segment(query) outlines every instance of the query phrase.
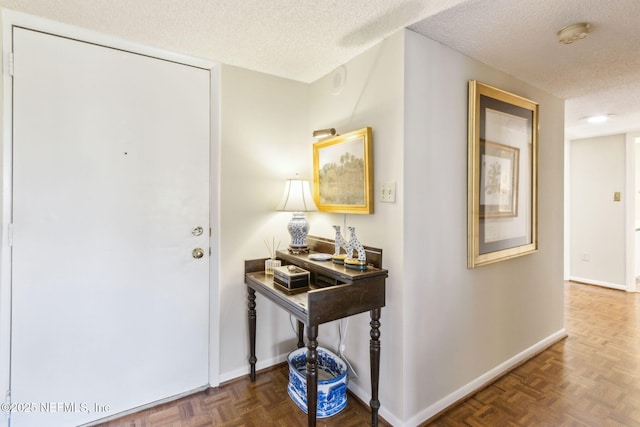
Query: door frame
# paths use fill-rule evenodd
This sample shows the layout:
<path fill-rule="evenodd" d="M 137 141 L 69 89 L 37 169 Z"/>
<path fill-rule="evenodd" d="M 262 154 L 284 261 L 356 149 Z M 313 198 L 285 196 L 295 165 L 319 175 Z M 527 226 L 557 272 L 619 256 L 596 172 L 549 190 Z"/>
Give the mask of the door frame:
<path fill-rule="evenodd" d="M 625 251 L 626 255 L 625 270 L 625 284 L 627 292 L 639 292 L 640 290 L 636 282 L 636 277 L 640 275 L 640 271 L 636 271 L 636 210 L 636 196 L 639 189 L 636 188 L 636 176 L 638 165 L 636 165 L 636 138 L 640 138 L 640 131 L 626 133 L 625 138 L 625 179 L 626 183 L 625 198 L 626 202 L 625 209 Z"/>
<path fill-rule="evenodd" d="M 12 52 L 12 28 L 16 26 L 60 36 L 209 70 L 210 74 L 210 190 L 209 206 L 210 210 L 210 267 L 209 282 L 210 298 L 209 305 L 209 385 L 216 387 L 219 383 L 219 330 L 220 326 L 219 305 L 219 222 L 220 136 L 220 64 L 134 43 L 107 35 L 7 9 L 2 9 L 2 119 L 1 123 L 0 160 L 2 171 L 0 178 L 0 335 L 0 403 L 9 401 L 11 352 L 11 282 L 12 272 L 11 243 L 12 203 L 13 194 L 12 181 L 12 133 L 13 101 L 10 52 Z M 8 414 L 3 410 L 0 414 L 0 426 L 6 426 L 8 422 Z"/>

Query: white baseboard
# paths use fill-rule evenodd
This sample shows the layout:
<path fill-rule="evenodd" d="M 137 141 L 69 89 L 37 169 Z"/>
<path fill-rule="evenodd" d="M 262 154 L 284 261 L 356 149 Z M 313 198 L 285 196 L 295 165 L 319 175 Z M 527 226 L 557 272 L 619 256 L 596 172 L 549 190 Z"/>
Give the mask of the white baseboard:
<path fill-rule="evenodd" d="M 418 425 L 440 413 L 483 388 L 516 367 L 567 336 L 565 328 L 563 328 L 506 361 L 453 392 L 416 414 L 410 419 L 404 422 L 394 414 L 387 410 L 382 401 L 379 411 L 379 415 L 392 425 L 400 427 L 412 427 Z M 371 395 L 370 387 L 362 387 L 350 381 L 348 387 L 351 392 L 368 405 Z M 281 355 L 274 358 L 257 362 L 256 370 L 264 369 L 286 361 L 286 355 Z M 249 367 L 221 374 L 221 383 L 249 374 Z"/>
<path fill-rule="evenodd" d="M 125 416 L 169 402 L 173 401 L 204 390 L 213 385 L 205 385 L 195 389 L 173 396 L 131 409 L 114 415 L 84 424 L 78 427 L 89 427 L 97 424 L 102 423 Z M 239 378 L 250 374 L 250 368 L 247 361 L 247 367 L 226 373 L 220 376 L 221 380 L 221 383 Z M 259 370 L 268 368 L 286 361 L 287 354 L 266 360 L 256 363 L 256 370 Z"/>
<path fill-rule="evenodd" d="M 463 400 L 491 383 L 503 375 L 534 356 L 567 336 L 565 329 L 563 328 L 501 364 L 428 407 L 418 413 L 408 420 L 403 423 L 393 423 L 393 425 L 405 427 L 410 427 L 418 425 L 442 412 L 446 409 Z"/>
<path fill-rule="evenodd" d="M 613 283 L 583 278 L 571 276 L 569 278 L 570 281 L 605 287 L 613 289 L 622 290 L 627 290 L 627 287 L 624 285 Z"/>
<path fill-rule="evenodd" d="M 248 360 L 244 367 L 233 371 L 222 373 L 220 375 L 220 384 L 239 378 L 246 375 L 250 375 L 250 368 Z M 264 360 L 259 360 L 256 364 L 256 371 L 268 368 L 275 365 L 285 362 L 288 354 L 283 354 L 270 359 Z"/>
<path fill-rule="evenodd" d="M 356 395 L 359 399 L 368 406 L 371 398 L 371 391 L 370 387 L 361 387 L 353 382 L 349 382 L 348 387 L 349 391 Z M 379 409 L 379 416 L 389 423 L 393 426 L 402 426 L 402 421 L 384 407 L 383 402 L 381 402 L 381 406 Z"/>

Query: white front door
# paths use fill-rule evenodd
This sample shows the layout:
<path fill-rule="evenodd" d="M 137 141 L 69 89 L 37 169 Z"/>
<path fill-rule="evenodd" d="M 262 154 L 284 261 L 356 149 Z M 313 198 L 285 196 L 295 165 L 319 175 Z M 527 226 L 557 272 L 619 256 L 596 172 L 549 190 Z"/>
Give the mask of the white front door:
<path fill-rule="evenodd" d="M 209 286 L 209 70 L 189 66 L 15 27 L 13 31 L 14 58 L 13 105 L 13 206 L 11 368 L 12 427 L 47 426 L 74 426 L 201 387 L 208 383 Z M 202 247 L 204 256 L 196 259 L 191 251 Z"/>

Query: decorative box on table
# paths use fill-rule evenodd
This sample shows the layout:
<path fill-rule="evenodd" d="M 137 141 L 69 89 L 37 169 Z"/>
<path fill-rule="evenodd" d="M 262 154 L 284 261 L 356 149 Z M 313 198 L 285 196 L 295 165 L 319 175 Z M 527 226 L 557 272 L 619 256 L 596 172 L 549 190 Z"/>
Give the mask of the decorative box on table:
<path fill-rule="evenodd" d="M 274 268 L 274 282 L 284 288 L 285 290 L 290 292 L 295 291 L 300 291 L 308 289 L 310 278 L 310 272 L 295 265 L 287 265 Z"/>

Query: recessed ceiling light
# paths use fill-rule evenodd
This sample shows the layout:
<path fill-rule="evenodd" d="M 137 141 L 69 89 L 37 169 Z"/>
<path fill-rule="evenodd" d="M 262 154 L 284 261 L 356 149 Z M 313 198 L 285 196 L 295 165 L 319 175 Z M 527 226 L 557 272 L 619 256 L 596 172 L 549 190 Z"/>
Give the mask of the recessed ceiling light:
<path fill-rule="evenodd" d="M 560 43 L 566 44 L 570 44 L 578 40 L 586 38 L 589 32 L 590 24 L 586 23 L 576 23 L 568 26 L 558 31 L 557 36 Z"/>
<path fill-rule="evenodd" d="M 598 124 L 606 122 L 610 120 L 616 116 L 612 114 L 606 114 L 604 115 L 597 115 L 586 117 L 585 116 L 584 120 L 591 124 Z"/>

